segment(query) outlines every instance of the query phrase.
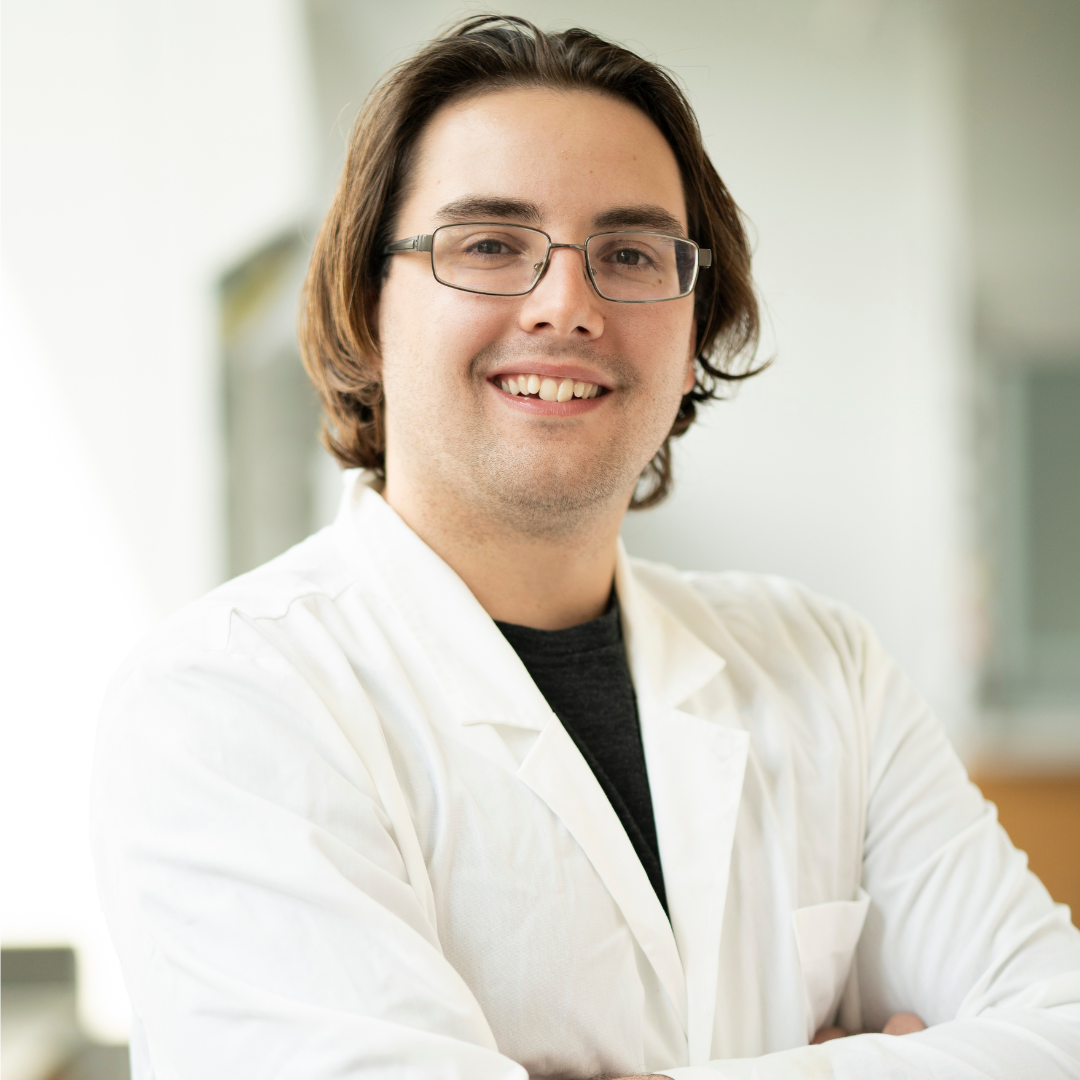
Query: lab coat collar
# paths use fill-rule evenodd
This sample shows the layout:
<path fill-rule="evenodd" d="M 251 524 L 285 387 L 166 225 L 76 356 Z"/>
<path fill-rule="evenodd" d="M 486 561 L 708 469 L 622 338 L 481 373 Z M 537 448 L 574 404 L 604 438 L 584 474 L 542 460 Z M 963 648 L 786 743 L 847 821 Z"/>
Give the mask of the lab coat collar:
<path fill-rule="evenodd" d="M 621 607 L 624 639 L 634 684 L 639 696 L 647 688 L 659 710 L 675 709 L 719 673 L 725 667 L 725 661 L 688 628 L 651 592 L 639 582 L 620 538 L 617 554 L 615 584 Z M 679 582 L 686 599 L 691 591 Z M 701 605 L 695 596 L 690 602 Z"/>
<path fill-rule="evenodd" d="M 541 731 L 554 716 L 514 650 L 459 576 L 428 546 L 366 482 L 366 474 L 346 475 L 346 488 L 338 524 L 346 527 L 343 553 L 368 582 L 375 568 L 385 597 L 401 614 L 433 669 L 457 721 L 462 724 L 493 723 Z"/>
<path fill-rule="evenodd" d="M 367 482 L 371 475 L 356 471 L 348 473 L 338 524 L 348 527 L 344 556 L 354 565 L 358 558 L 375 565 L 389 597 L 410 626 L 432 664 L 460 723 L 496 723 L 542 731 L 553 717 L 550 709 L 507 640 L 458 575 L 416 535 Z M 726 662 L 686 627 L 660 600 L 638 583 L 621 540 L 618 545 L 615 578 L 628 657 L 635 686 L 641 690 L 644 682 L 662 710 L 677 707 L 718 673 Z"/>

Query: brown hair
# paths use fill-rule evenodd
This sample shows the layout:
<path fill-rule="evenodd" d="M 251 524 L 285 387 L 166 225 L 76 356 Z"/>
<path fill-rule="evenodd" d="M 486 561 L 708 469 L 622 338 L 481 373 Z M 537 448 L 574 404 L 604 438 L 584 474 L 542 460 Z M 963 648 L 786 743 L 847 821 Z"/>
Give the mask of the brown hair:
<path fill-rule="evenodd" d="M 682 173 L 690 237 L 713 252 L 713 269 L 701 272 L 695 294 L 696 346 L 695 385 L 683 399 L 671 431 L 644 472 L 630 507 L 643 508 L 661 501 L 672 489 L 671 439 L 681 435 L 692 425 L 698 403 L 721 397 L 723 384 L 749 377 L 763 369 L 750 367 L 759 332 L 759 316 L 750 270 L 750 250 L 737 207 L 707 156 L 691 106 L 671 75 L 659 66 L 580 28 L 549 34 L 518 17 L 485 15 L 466 18 L 389 72 L 369 96 L 353 127 L 339 188 L 316 240 L 305 289 L 300 336 L 304 364 L 321 397 L 324 411 L 323 440 L 342 465 L 383 471 L 385 444 L 384 407 L 375 316 L 387 265 L 383 250 L 390 241 L 418 139 L 426 123 L 440 107 L 465 95 L 519 86 L 600 92 L 634 104 L 654 122 L 671 146 Z"/>

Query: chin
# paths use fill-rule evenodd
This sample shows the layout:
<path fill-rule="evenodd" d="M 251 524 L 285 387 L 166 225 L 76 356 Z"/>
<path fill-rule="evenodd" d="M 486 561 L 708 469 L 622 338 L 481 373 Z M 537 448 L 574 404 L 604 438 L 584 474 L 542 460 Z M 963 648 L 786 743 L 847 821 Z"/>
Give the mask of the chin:
<path fill-rule="evenodd" d="M 550 535 L 572 531 L 596 516 L 617 507 L 624 510 L 641 470 L 623 461 L 612 461 L 608 455 L 591 454 L 587 463 L 552 456 L 548 447 L 544 452 L 528 455 L 501 453 L 487 459 L 472 475 L 482 478 L 477 493 L 491 514 L 517 530 L 536 535 Z"/>

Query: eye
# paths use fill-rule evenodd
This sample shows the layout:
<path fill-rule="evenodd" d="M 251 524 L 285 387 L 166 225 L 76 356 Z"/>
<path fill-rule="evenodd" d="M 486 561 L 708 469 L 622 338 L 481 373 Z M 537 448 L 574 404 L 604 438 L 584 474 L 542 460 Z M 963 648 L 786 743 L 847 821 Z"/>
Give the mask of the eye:
<path fill-rule="evenodd" d="M 643 253 L 634 249 L 624 248 L 616 251 L 613 256 L 613 260 L 616 264 L 628 266 L 636 266 L 641 265 L 646 261 Z"/>
<path fill-rule="evenodd" d="M 472 254 L 487 256 L 511 254 L 512 250 L 505 242 L 492 238 L 487 238 L 475 242 L 469 246 L 468 251 Z"/>

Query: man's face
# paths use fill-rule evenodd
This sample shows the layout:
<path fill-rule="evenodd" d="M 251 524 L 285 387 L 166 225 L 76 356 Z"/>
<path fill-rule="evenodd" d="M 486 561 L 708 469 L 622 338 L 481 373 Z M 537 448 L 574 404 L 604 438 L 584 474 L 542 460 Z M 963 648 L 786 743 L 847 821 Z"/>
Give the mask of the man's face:
<path fill-rule="evenodd" d="M 692 386 L 693 297 L 650 304 L 617 303 L 599 297 L 586 278 L 583 252 L 556 248 L 544 277 L 529 295 L 516 297 L 480 295 L 445 287 L 434 279 L 428 253 L 394 255 L 379 307 L 387 429 L 387 494 L 391 502 L 407 490 L 412 505 L 437 505 L 448 496 L 471 515 L 538 535 L 571 530 L 597 513 L 625 509 L 637 478 L 669 432 L 682 396 Z M 395 238 L 432 233 L 440 224 L 473 222 L 517 223 L 541 228 L 557 243 L 582 243 L 590 234 L 624 227 L 686 234 L 686 213 L 679 168 L 667 142 L 646 115 L 624 102 L 591 93 L 525 89 L 491 93 L 448 106 L 436 114 L 421 137 L 413 175 L 396 225 Z M 519 385 L 530 375 L 559 384 L 567 380 L 599 386 L 598 394 L 561 402 L 506 392 L 510 377 Z"/>

